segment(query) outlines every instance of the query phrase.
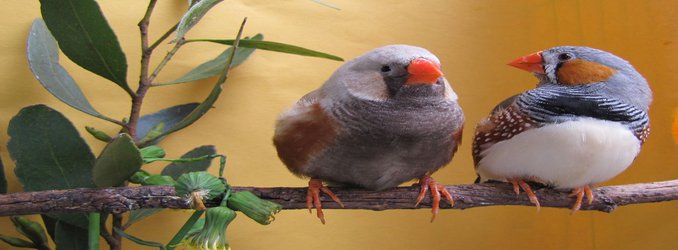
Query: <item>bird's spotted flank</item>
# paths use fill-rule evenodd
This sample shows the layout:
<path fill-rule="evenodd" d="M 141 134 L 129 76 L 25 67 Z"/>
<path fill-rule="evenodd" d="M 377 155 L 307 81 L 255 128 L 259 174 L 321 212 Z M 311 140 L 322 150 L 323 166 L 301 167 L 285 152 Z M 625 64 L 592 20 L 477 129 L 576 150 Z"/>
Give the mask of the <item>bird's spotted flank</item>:
<path fill-rule="evenodd" d="M 537 123 L 528 116 L 519 110 L 518 106 L 514 104 L 505 108 L 496 110 L 488 117 L 482 120 L 476 129 L 473 145 L 473 157 L 476 164 L 480 159 L 480 155 L 481 151 L 501 141 L 509 139 L 523 131 L 537 127 Z"/>

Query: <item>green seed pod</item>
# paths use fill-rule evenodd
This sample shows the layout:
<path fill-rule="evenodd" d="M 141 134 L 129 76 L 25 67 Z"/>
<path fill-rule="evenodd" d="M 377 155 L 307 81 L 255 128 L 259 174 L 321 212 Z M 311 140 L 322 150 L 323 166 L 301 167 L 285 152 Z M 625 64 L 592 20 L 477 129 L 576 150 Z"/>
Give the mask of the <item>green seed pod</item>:
<path fill-rule="evenodd" d="M 150 173 L 147 172 L 143 170 L 138 170 L 134 175 L 129 178 L 129 182 L 136 184 L 142 184 L 151 176 Z"/>
<path fill-rule="evenodd" d="M 147 186 L 163 186 L 161 185 L 168 186 L 172 186 L 176 184 L 176 182 L 172 177 L 163 175 L 150 175 L 145 181 L 141 183 L 142 185 Z"/>
<path fill-rule="evenodd" d="M 37 248 L 37 247 L 34 243 L 21 239 L 13 237 L 2 235 L 0 235 L 0 241 L 2 241 L 12 246 L 20 248 Z"/>
<path fill-rule="evenodd" d="M 108 142 L 112 140 L 112 138 L 104 132 L 96 129 L 97 128 L 86 126 L 85 128 L 88 133 L 89 133 L 95 138 L 99 140 L 104 142 Z"/>
<path fill-rule="evenodd" d="M 10 219 L 16 227 L 16 231 L 27 237 L 29 239 L 37 246 L 46 246 L 48 243 L 46 234 L 44 230 L 40 224 L 32 221 L 24 217 L 18 216 L 11 216 Z"/>
<path fill-rule="evenodd" d="M 215 207 L 207 209 L 205 217 L 205 223 L 202 229 L 198 232 L 188 236 L 186 243 L 190 249 L 230 250 L 230 248 L 225 234 L 228 226 L 236 217 L 236 213 L 232 210 L 226 207 Z"/>
<path fill-rule="evenodd" d="M 161 158 L 165 156 L 166 154 L 164 150 L 160 147 L 156 145 L 151 145 L 140 149 L 140 152 L 142 156 L 142 158 Z"/>
<path fill-rule="evenodd" d="M 234 193 L 229 196 L 227 204 L 231 208 L 242 212 L 250 218 L 263 225 L 267 225 L 275 220 L 274 214 L 278 213 L 282 208 L 282 206 L 276 203 L 266 200 L 260 198 L 248 191 L 243 191 Z"/>
<path fill-rule="evenodd" d="M 220 179 L 204 171 L 192 172 L 181 175 L 177 180 L 177 184 L 175 184 L 175 189 L 178 196 L 183 196 L 189 199 L 189 202 L 193 203 L 196 208 L 202 210 L 204 209 L 203 200 L 212 199 L 224 192 L 226 188 Z"/>

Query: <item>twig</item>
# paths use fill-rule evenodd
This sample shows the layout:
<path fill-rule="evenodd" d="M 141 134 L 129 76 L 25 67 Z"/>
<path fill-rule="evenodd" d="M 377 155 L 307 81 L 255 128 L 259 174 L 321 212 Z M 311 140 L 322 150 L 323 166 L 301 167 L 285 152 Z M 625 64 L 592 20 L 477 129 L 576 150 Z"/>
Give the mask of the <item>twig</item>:
<path fill-rule="evenodd" d="M 113 239 L 119 244 L 116 244 L 110 245 L 110 249 L 113 250 L 121 250 L 122 248 L 122 235 L 117 231 L 113 229 L 118 228 L 122 227 L 122 221 L 123 219 L 122 214 L 112 214 L 113 219 L 112 220 L 112 235 Z"/>
<path fill-rule="evenodd" d="M 157 1 L 158 0 L 151 0 L 143 17 L 138 24 L 140 30 L 141 46 L 141 55 L 139 85 L 136 92 L 132 97 L 132 104 L 130 112 L 129 121 L 125 127 L 127 131 L 132 138 L 136 138 L 136 132 L 138 120 L 140 116 L 141 108 L 146 92 L 150 86 L 151 80 L 149 77 L 149 73 L 150 61 L 153 50 L 148 47 L 148 29 L 150 22 L 150 18 Z"/>
<path fill-rule="evenodd" d="M 159 208 L 190 209 L 189 205 L 181 197 L 177 197 L 172 186 L 143 186 L 100 189 L 79 189 L 16 193 L 0 196 L 0 216 L 21 215 L 54 212 L 88 212 L 97 211 L 118 214 L 132 210 L 144 208 Z M 678 180 L 660 182 L 601 187 L 593 190 L 595 199 L 590 205 L 585 202 L 582 206 L 582 210 L 594 210 L 610 212 L 619 206 L 635 204 L 678 200 Z M 455 199 L 454 208 L 442 201 L 441 209 L 464 209 L 489 206 L 510 205 L 533 206 L 525 195 L 516 196 L 510 184 L 502 183 L 485 183 L 483 184 L 451 185 L 446 187 L 453 195 Z M 386 210 L 391 209 L 415 209 L 414 202 L 419 191 L 419 187 L 401 187 L 383 191 L 373 191 L 345 188 L 331 188 L 344 204 L 346 209 Z M 306 187 L 292 188 L 278 187 L 270 188 L 248 187 L 232 187 L 234 191 L 250 191 L 265 199 L 279 203 L 286 209 L 306 209 Z M 546 188 L 535 187 L 535 192 L 543 207 L 569 208 L 574 202 L 573 197 L 568 197 L 568 193 Z M 343 209 L 327 197 L 321 196 L 324 209 Z M 427 197 L 418 208 L 430 207 L 430 197 Z M 206 202 L 207 207 L 218 206 L 217 201 Z"/>
<path fill-rule="evenodd" d="M 179 23 L 177 23 L 172 27 L 164 34 L 159 38 L 151 45 L 148 48 L 148 50 L 153 50 L 158 46 L 173 33 L 175 32 L 178 27 Z"/>
<path fill-rule="evenodd" d="M 160 72 L 167 64 L 172 58 L 177 51 L 186 43 L 184 38 L 182 38 L 177 41 L 176 42 L 174 46 L 166 55 L 163 59 L 158 65 L 148 79 L 149 83 L 150 84 Z"/>
<path fill-rule="evenodd" d="M 115 240 L 108 230 L 106 226 L 106 221 L 110 214 L 106 213 L 102 213 L 102 216 L 100 222 L 100 234 L 105 240 L 109 246 L 115 245 L 120 243 L 115 241 Z"/>

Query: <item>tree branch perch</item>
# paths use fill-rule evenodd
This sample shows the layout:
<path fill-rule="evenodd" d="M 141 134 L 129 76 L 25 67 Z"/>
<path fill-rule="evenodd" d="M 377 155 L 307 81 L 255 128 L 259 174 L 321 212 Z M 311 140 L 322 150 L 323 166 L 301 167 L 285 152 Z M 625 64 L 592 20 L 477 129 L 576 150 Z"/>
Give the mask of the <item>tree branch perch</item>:
<path fill-rule="evenodd" d="M 89 212 L 96 211 L 118 214 L 141 208 L 157 208 L 190 209 L 189 205 L 180 197 L 177 197 L 173 186 L 142 186 L 99 189 L 80 189 L 14 193 L 0 196 L 0 216 L 21 215 L 58 212 Z M 678 200 L 678 179 L 669 181 L 601 187 L 593 190 L 595 201 L 590 205 L 585 202 L 582 206 L 581 210 L 596 210 L 611 213 L 617 206 Z M 464 209 L 489 206 L 508 205 L 533 206 L 525 195 L 516 196 L 510 184 L 504 183 L 486 183 L 482 184 L 451 185 L 445 187 L 453 194 L 455 201 L 454 207 L 441 201 L 441 209 Z M 391 209 L 415 209 L 414 202 L 419 191 L 419 187 L 401 187 L 378 192 L 374 191 L 336 187 L 332 189 L 345 205 L 344 209 L 386 210 Z M 280 204 L 286 209 L 305 209 L 306 187 L 293 188 L 279 187 L 264 188 L 254 187 L 232 187 L 234 191 L 250 191 L 263 198 Z M 574 200 L 566 193 L 547 188 L 533 187 L 543 207 L 570 208 Z M 324 209 L 342 209 L 338 205 L 325 196 L 321 196 Z M 418 208 L 431 207 L 430 194 Z M 206 202 L 207 207 L 219 205 L 217 202 Z"/>

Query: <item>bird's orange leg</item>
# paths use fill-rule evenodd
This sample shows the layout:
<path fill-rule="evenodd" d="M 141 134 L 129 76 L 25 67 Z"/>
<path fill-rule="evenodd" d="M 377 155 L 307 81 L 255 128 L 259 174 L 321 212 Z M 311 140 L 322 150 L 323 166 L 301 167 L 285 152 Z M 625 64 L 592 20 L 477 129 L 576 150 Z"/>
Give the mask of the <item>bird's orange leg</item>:
<path fill-rule="evenodd" d="M 571 214 L 573 214 L 578 211 L 580 210 L 584 195 L 588 200 L 588 205 L 592 204 L 594 197 L 591 189 L 590 186 L 586 185 L 586 186 L 578 188 L 573 189 L 571 194 L 568 196 L 572 197 L 576 197 L 576 200 L 572 208 L 572 210 Z"/>
<path fill-rule="evenodd" d="M 317 216 L 320 220 L 322 224 L 325 224 L 324 214 L 322 210 L 322 207 L 320 199 L 320 191 L 328 195 L 332 200 L 336 202 L 342 207 L 344 206 L 340 199 L 329 189 L 323 185 L 322 180 L 318 179 L 310 179 L 309 183 L 306 200 L 307 207 L 310 214 L 312 211 L 312 209 L 315 205 Z"/>
<path fill-rule="evenodd" d="M 517 178 L 510 178 L 512 179 L 507 179 L 512 183 L 514 191 L 518 197 L 519 193 L 520 195 L 520 189 L 522 188 L 525 192 L 527 195 L 531 203 L 533 203 L 536 207 L 539 212 L 540 210 L 540 204 L 538 198 L 534 193 L 531 188 L 524 180 Z"/>
<path fill-rule="evenodd" d="M 425 175 L 419 179 L 418 185 L 419 184 L 421 188 L 416 201 L 415 207 L 417 207 L 423 199 L 430 187 L 432 198 L 432 217 L 431 222 L 434 221 L 439 211 L 439 207 L 442 194 L 451 205 L 454 206 L 454 201 L 451 195 L 447 190 L 444 185 L 437 184 L 437 183 L 430 175 Z"/>

